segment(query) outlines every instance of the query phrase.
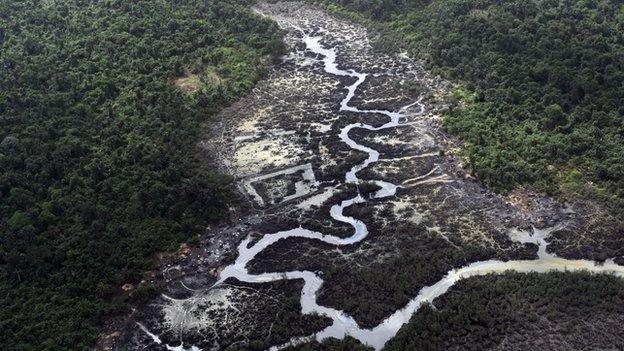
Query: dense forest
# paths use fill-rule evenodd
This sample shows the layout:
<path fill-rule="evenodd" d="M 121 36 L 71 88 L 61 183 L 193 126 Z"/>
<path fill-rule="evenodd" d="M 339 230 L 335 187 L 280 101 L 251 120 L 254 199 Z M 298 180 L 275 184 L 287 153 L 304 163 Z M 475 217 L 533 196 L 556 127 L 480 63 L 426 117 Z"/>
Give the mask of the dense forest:
<path fill-rule="evenodd" d="M 250 1 L 184 0 L 129 1 L 117 0 L 85 1 L 27 1 L 0 1 L 0 239 L 0 344 L 3 350 L 89 350 L 97 336 L 97 324 L 103 316 L 124 311 L 127 297 L 121 294 L 121 284 L 139 282 L 140 272 L 152 266 L 155 251 L 171 250 L 202 232 L 207 224 L 227 217 L 227 208 L 233 199 L 228 178 L 214 173 L 199 156 L 197 144 L 212 116 L 222 107 L 246 93 L 263 73 L 263 65 L 284 50 L 278 26 L 249 11 Z M 192 93 L 173 84 L 182 76 L 193 82 Z"/>
<path fill-rule="evenodd" d="M 547 350 L 614 349 L 621 349 L 624 345 L 619 338 L 610 338 L 604 336 L 622 334 L 621 316 L 624 311 L 624 282 L 618 277 L 585 273 L 556 272 L 544 274 L 534 273 L 529 274 L 513 273 L 472 278 L 459 282 L 444 295 L 434 301 L 435 307 L 424 305 L 386 346 L 384 351 L 427 350 L 473 350 L 496 349 L 519 350 Z"/>
<path fill-rule="evenodd" d="M 284 350 L 289 351 L 373 351 L 374 349 L 365 345 L 364 345 L 357 340 L 349 336 L 348 336 L 343 339 L 339 340 L 334 338 L 329 338 L 320 343 L 315 340 L 298 345 L 289 347 Z"/>
<path fill-rule="evenodd" d="M 487 185 L 504 192 L 523 186 L 531 186 L 539 190 L 569 198 L 580 196 L 599 199 L 624 218 L 624 6 L 621 1 L 607 0 L 444 0 L 397 1 L 383 0 L 342 0 L 335 2 L 319 1 L 338 12 L 346 8 L 383 29 L 399 35 L 382 35 L 381 48 L 405 48 L 415 56 L 422 58 L 433 71 L 449 79 L 460 82 L 464 85 L 453 94 L 456 103 L 446 115 L 444 125 L 448 131 L 461 137 L 466 143 L 464 154 L 469 168 Z M 336 10 L 336 4 L 344 7 Z"/>

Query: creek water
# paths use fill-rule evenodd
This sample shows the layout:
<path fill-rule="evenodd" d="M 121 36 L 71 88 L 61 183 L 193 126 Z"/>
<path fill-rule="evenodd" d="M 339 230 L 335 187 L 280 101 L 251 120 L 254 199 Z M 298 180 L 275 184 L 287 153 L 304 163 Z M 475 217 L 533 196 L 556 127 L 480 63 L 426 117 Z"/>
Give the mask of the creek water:
<path fill-rule="evenodd" d="M 359 195 L 331 207 L 330 214 L 333 219 L 353 226 L 353 234 L 345 238 L 328 235 L 301 227 L 266 235 L 252 245 L 251 238 L 244 239 L 238 247 L 238 256 L 235 262 L 223 269 L 214 288 L 230 277 L 247 283 L 263 283 L 287 279 L 300 279 L 305 282 L 301 292 L 300 303 L 304 314 L 315 313 L 328 317 L 332 320 L 332 324 L 323 330 L 311 336 L 294 338 L 289 343 L 271 348 L 275 350 L 312 339 L 321 341 L 329 337 L 342 338 L 348 335 L 379 350 L 386 344 L 423 304 L 432 302 L 436 298 L 442 295 L 457 282 L 465 278 L 508 271 L 525 272 L 571 271 L 584 270 L 595 273 L 608 273 L 624 277 L 624 268 L 609 260 L 602 264 L 587 260 L 569 260 L 561 258 L 547 252 L 547 239 L 552 229 L 527 231 L 515 230 L 510 231 L 510 238 L 516 242 L 538 244 L 538 259 L 507 261 L 490 260 L 472 263 L 464 267 L 451 270 L 437 283 L 423 288 L 407 305 L 393 313 L 377 326 L 371 329 L 361 328 L 353 318 L 342 311 L 317 304 L 317 294 L 324 281 L 315 273 L 308 271 L 296 271 L 250 274 L 247 269 L 247 264 L 263 250 L 280 240 L 288 238 L 303 238 L 317 240 L 334 245 L 352 245 L 365 239 L 368 233 L 365 223 L 355 218 L 343 215 L 344 208 L 367 201 Z M 389 118 L 389 122 L 377 127 L 362 123 L 353 123 L 342 128 L 339 135 L 341 140 L 351 148 L 368 154 L 366 160 L 350 169 L 345 175 L 345 182 L 356 184 L 362 182 L 356 174 L 375 162 L 379 161 L 379 152 L 372 148 L 359 144 L 349 137 L 349 132 L 358 128 L 374 131 L 401 126 L 401 120 L 408 115 L 417 116 L 425 112 L 425 108 L 420 99 L 396 112 L 384 110 L 368 109 L 360 109 L 349 104 L 355 95 L 358 87 L 366 80 L 368 74 L 338 68 L 336 49 L 323 47 L 321 36 L 308 36 L 302 29 L 294 27 L 302 33 L 302 39 L 308 51 L 322 57 L 323 70 L 331 75 L 355 78 L 355 82 L 345 87 L 347 94 L 340 104 L 341 111 L 365 114 L 382 114 Z M 382 198 L 395 195 L 398 186 L 382 180 L 373 180 L 381 188 L 373 194 L 373 198 Z M 160 339 L 142 326 L 141 327 L 160 345 Z M 418 112 L 407 112 L 415 106 L 419 105 Z M 181 347 L 175 348 L 167 346 L 169 350 L 185 350 Z M 195 347 L 190 348 L 194 351 L 199 350 Z"/>
<path fill-rule="evenodd" d="M 250 247 L 248 246 L 250 239 L 244 240 L 239 247 L 239 255 L 235 262 L 223 270 L 220 276 L 220 282 L 232 276 L 241 281 L 253 283 L 268 282 L 283 279 L 301 279 L 305 281 L 301 296 L 302 313 L 315 313 L 329 317 L 333 322 L 330 326 L 313 336 L 320 341 L 331 336 L 340 339 L 348 335 L 379 350 L 385 345 L 424 303 L 429 303 L 443 294 L 458 281 L 465 278 L 493 273 L 502 273 L 506 271 L 527 272 L 568 271 L 586 270 L 597 273 L 612 273 L 624 277 L 624 268 L 610 261 L 602 264 L 587 260 L 568 260 L 546 253 L 547 238 L 551 230 L 512 231 L 511 239 L 523 243 L 532 243 L 539 246 L 538 259 L 534 260 L 501 261 L 491 260 L 473 263 L 461 268 L 452 270 L 438 282 L 430 286 L 422 288 L 417 296 L 404 307 L 395 312 L 376 327 L 371 329 L 360 328 L 353 318 L 342 311 L 319 305 L 316 301 L 317 294 L 324 281 L 312 271 L 298 271 L 267 273 L 254 275 L 248 273 L 246 266 L 256 255 L 267 247 L 282 239 L 295 237 L 319 240 L 332 245 L 348 245 L 356 243 L 364 239 L 368 233 L 366 226 L 362 221 L 342 214 L 344 209 L 354 204 L 364 202 L 364 197 L 357 196 L 331 208 L 331 217 L 338 221 L 350 224 L 354 229 L 353 234 L 345 239 L 308 230 L 302 227 L 267 235 Z M 424 113 L 425 108 L 420 99 L 396 112 L 384 110 L 367 110 L 348 105 L 356 94 L 357 88 L 368 78 L 365 73 L 340 69 L 336 62 L 336 51 L 332 48 L 326 48 L 321 45 L 322 37 L 312 37 L 303 33 L 303 40 L 308 50 L 315 54 L 321 55 L 325 72 L 338 76 L 354 77 L 356 81 L 346 87 L 347 95 L 341 102 L 340 110 L 349 112 L 381 114 L 389 117 L 389 122 L 377 127 L 361 123 L 348 124 L 340 132 L 340 139 L 350 147 L 368 154 L 367 159 L 349 170 L 345 176 L 346 183 L 360 183 L 357 173 L 380 159 L 379 152 L 369 147 L 359 144 L 348 136 L 352 129 L 360 128 L 375 131 L 399 126 L 405 112 L 415 104 L 419 105 L 419 112 L 409 114 L 412 116 Z M 375 180 L 374 183 L 382 188 L 373 195 L 376 199 L 394 195 L 398 186 L 381 180 Z"/>

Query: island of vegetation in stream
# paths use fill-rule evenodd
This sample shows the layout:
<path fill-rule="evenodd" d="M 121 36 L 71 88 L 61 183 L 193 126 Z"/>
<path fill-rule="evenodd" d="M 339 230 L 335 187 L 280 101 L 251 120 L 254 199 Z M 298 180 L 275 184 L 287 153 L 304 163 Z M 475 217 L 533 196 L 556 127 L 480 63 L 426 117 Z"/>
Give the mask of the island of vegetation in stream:
<path fill-rule="evenodd" d="M 205 160 L 200 160 L 197 145 L 205 125 L 218 110 L 246 93 L 264 73 L 263 66 L 284 50 L 278 26 L 250 12 L 250 1 L 26 1 L 0 1 L 0 346 L 4 350 L 90 350 L 98 335 L 98 323 L 107 315 L 127 312 L 127 298 L 120 287 L 140 284 L 141 272 L 152 267 L 155 252 L 174 249 L 203 232 L 206 224 L 227 218 L 227 209 L 233 198 L 228 178 L 216 174 Z M 144 285 L 132 294 L 136 299 L 154 290 Z"/>

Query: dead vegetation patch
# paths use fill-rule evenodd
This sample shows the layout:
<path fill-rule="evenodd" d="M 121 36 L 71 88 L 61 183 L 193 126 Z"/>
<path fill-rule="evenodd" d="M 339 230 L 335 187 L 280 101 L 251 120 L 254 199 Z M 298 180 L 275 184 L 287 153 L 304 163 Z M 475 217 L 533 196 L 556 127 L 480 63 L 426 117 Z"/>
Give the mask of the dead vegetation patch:
<path fill-rule="evenodd" d="M 209 86 L 218 86 L 222 84 L 222 80 L 216 71 L 212 68 L 207 68 L 204 72 L 198 73 L 192 72 L 187 70 L 183 76 L 175 79 L 173 83 L 177 87 L 183 92 L 187 94 L 193 94 Z"/>
<path fill-rule="evenodd" d="M 201 81 L 199 75 L 187 73 L 185 76 L 175 79 L 174 84 L 183 92 L 189 94 L 195 93 L 200 90 L 201 86 Z"/>

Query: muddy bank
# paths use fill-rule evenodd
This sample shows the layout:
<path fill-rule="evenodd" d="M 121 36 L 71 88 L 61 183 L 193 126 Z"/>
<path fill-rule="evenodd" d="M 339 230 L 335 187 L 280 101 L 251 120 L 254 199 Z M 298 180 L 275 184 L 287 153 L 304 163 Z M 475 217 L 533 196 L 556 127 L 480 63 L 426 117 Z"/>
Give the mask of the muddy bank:
<path fill-rule="evenodd" d="M 371 49 L 366 28 L 330 16 L 315 7 L 296 3 L 259 4 L 258 12 L 277 21 L 284 28 L 290 51 L 253 93 L 222 113 L 220 123 L 202 146 L 207 154 L 216 155 L 219 167 L 234 176 L 241 192 L 249 202 L 249 211 L 229 226 L 211 229 L 185 257 L 170 260 L 163 270 L 164 295 L 141 307 L 134 320 L 142 323 L 129 326 L 125 339 L 129 350 L 159 344 L 161 348 L 242 349 L 259 349 L 310 336 L 317 339 L 349 336 L 380 349 L 409 319 L 410 315 L 464 278 L 512 269 L 520 272 L 577 269 L 605 272 L 621 269 L 612 261 L 600 267 L 591 261 L 570 261 L 553 255 L 564 247 L 557 244 L 562 234 L 576 236 L 580 228 L 593 229 L 579 211 L 533 193 L 522 200 L 490 193 L 465 171 L 454 149 L 461 146 L 440 129 L 440 115 L 445 110 L 450 84 L 429 75 L 419 62 L 403 55 L 380 55 Z M 289 317 L 290 329 L 274 334 L 275 316 L 269 312 L 282 308 Z M 579 248 L 580 258 L 588 252 Z"/>

